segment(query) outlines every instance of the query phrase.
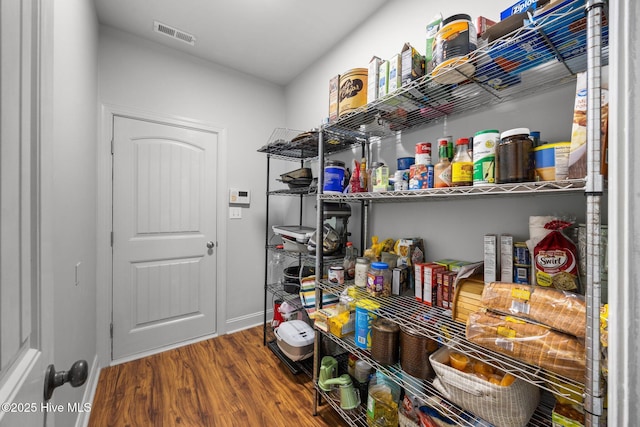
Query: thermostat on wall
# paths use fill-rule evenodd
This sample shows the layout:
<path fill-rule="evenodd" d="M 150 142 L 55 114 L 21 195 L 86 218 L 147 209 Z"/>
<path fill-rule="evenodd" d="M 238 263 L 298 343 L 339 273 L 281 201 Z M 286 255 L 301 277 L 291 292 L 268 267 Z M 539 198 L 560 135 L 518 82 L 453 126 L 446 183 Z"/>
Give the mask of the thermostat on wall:
<path fill-rule="evenodd" d="M 250 190 L 241 190 L 233 188 L 230 188 L 229 193 L 229 204 L 240 205 L 244 205 L 248 206 L 250 203 Z"/>

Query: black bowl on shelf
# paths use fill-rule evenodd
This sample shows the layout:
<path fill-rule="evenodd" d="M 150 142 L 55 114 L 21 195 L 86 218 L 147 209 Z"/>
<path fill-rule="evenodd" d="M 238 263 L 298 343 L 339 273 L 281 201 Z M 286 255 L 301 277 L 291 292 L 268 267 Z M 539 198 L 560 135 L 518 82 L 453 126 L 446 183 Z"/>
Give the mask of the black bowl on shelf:
<path fill-rule="evenodd" d="M 311 266 L 302 266 L 302 274 L 300 274 L 300 266 L 291 266 L 284 269 L 284 279 L 285 283 L 289 282 L 290 283 L 295 283 L 300 285 L 300 279 L 303 278 L 314 275 L 315 273 L 315 267 Z"/>

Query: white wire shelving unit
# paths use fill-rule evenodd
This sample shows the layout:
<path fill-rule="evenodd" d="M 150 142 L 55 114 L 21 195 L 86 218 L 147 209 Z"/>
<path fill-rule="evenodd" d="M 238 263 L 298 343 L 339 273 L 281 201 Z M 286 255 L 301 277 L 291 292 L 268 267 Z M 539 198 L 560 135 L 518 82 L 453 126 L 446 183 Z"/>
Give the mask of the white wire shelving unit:
<path fill-rule="evenodd" d="M 461 116 L 488 109 L 508 101 L 521 99 L 575 82 L 577 73 L 587 71 L 589 104 L 587 134 L 588 168 L 585 179 L 411 191 L 396 191 L 373 193 L 323 194 L 323 176 L 319 173 L 317 190 L 318 212 L 324 202 L 358 202 L 363 204 L 363 235 L 367 233 L 367 211 L 374 203 L 422 202 L 481 197 L 528 197 L 581 192 L 586 195 L 587 249 L 587 278 L 585 299 L 587 303 L 587 367 L 584 382 L 577 382 L 488 350 L 465 340 L 465 325 L 452 320 L 450 313 L 438 308 L 426 306 L 408 297 L 375 298 L 382 305 L 376 314 L 418 331 L 427 337 L 457 348 L 542 389 L 544 396 L 552 396 L 546 391 L 566 391 L 566 397 L 572 401 L 570 386 L 584 385 L 585 424 L 589 427 L 596 427 L 605 419 L 600 369 L 601 357 L 599 326 L 600 294 L 600 211 L 605 182 L 600 174 L 601 145 L 600 124 L 601 67 L 608 63 L 608 30 L 604 0 L 574 0 L 561 3 L 560 7 L 543 15 L 529 15 L 523 26 L 509 35 L 480 46 L 468 59 L 476 66 L 473 73 L 464 74 L 461 67 L 454 67 L 437 76 L 427 75 L 322 127 L 313 135 L 318 147 L 314 154 L 321 166 L 326 156 L 361 145 L 366 153 L 371 140 L 378 142 L 398 132 L 428 127 L 448 117 Z M 397 367 L 382 367 L 348 337 L 343 340 L 318 330 L 315 346 L 314 377 L 316 383 L 322 340 L 330 340 L 388 374 L 391 378 L 426 402 L 440 397 L 438 391 L 421 381 L 414 382 Z M 343 411 L 334 397 L 316 387 L 313 413 L 323 399 L 340 413 L 349 425 L 364 426 L 367 419 L 362 411 Z M 553 401 L 544 400 L 528 424 L 534 426 L 550 426 Z M 441 400 L 442 412 L 463 427 L 473 425 L 462 409 Z M 322 280 L 316 280 L 316 301 L 321 304 L 323 292 L 338 294 L 345 288 Z M 317 232 L 321 238 L 323 218 L 317 215 Z M 323 260 L 319 257 L 315 269 L 322 270 Z"/>

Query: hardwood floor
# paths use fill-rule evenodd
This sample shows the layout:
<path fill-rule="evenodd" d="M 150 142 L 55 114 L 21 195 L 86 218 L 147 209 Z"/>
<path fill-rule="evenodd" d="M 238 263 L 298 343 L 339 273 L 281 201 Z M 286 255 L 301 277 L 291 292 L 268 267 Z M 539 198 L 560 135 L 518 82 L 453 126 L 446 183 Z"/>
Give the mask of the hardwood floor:
<path fill-rule="evenodd" d="M 284 426 L 336 427 L 347 425 L 327 404 L 320 406 L 317 417 L 312 415 L 313 383 L 306 374 L 293 375 L 262 342 L 262 326 L 204 341 L 102 370 L 92 408 L 89 427 L 118 427 L 151 426 L 155 427 L 184 426 L 188 427 L 261 426 L 277 427 Z"/>

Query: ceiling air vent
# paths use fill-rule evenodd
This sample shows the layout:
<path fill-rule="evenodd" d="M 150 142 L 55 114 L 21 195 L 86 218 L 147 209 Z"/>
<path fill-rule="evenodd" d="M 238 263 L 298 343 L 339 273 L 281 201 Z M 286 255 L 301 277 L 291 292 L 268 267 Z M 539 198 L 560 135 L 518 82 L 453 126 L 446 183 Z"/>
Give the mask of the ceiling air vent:
<path fill-rule="evenodd" d="M 189 44 L 193 46 L 195 45 L 195 37 L 192 35 L 165 24 L 161 23 L 157 21 L 154 21 L 154 30 L 158 33 L 160 33 L 183 42 Z"/>

